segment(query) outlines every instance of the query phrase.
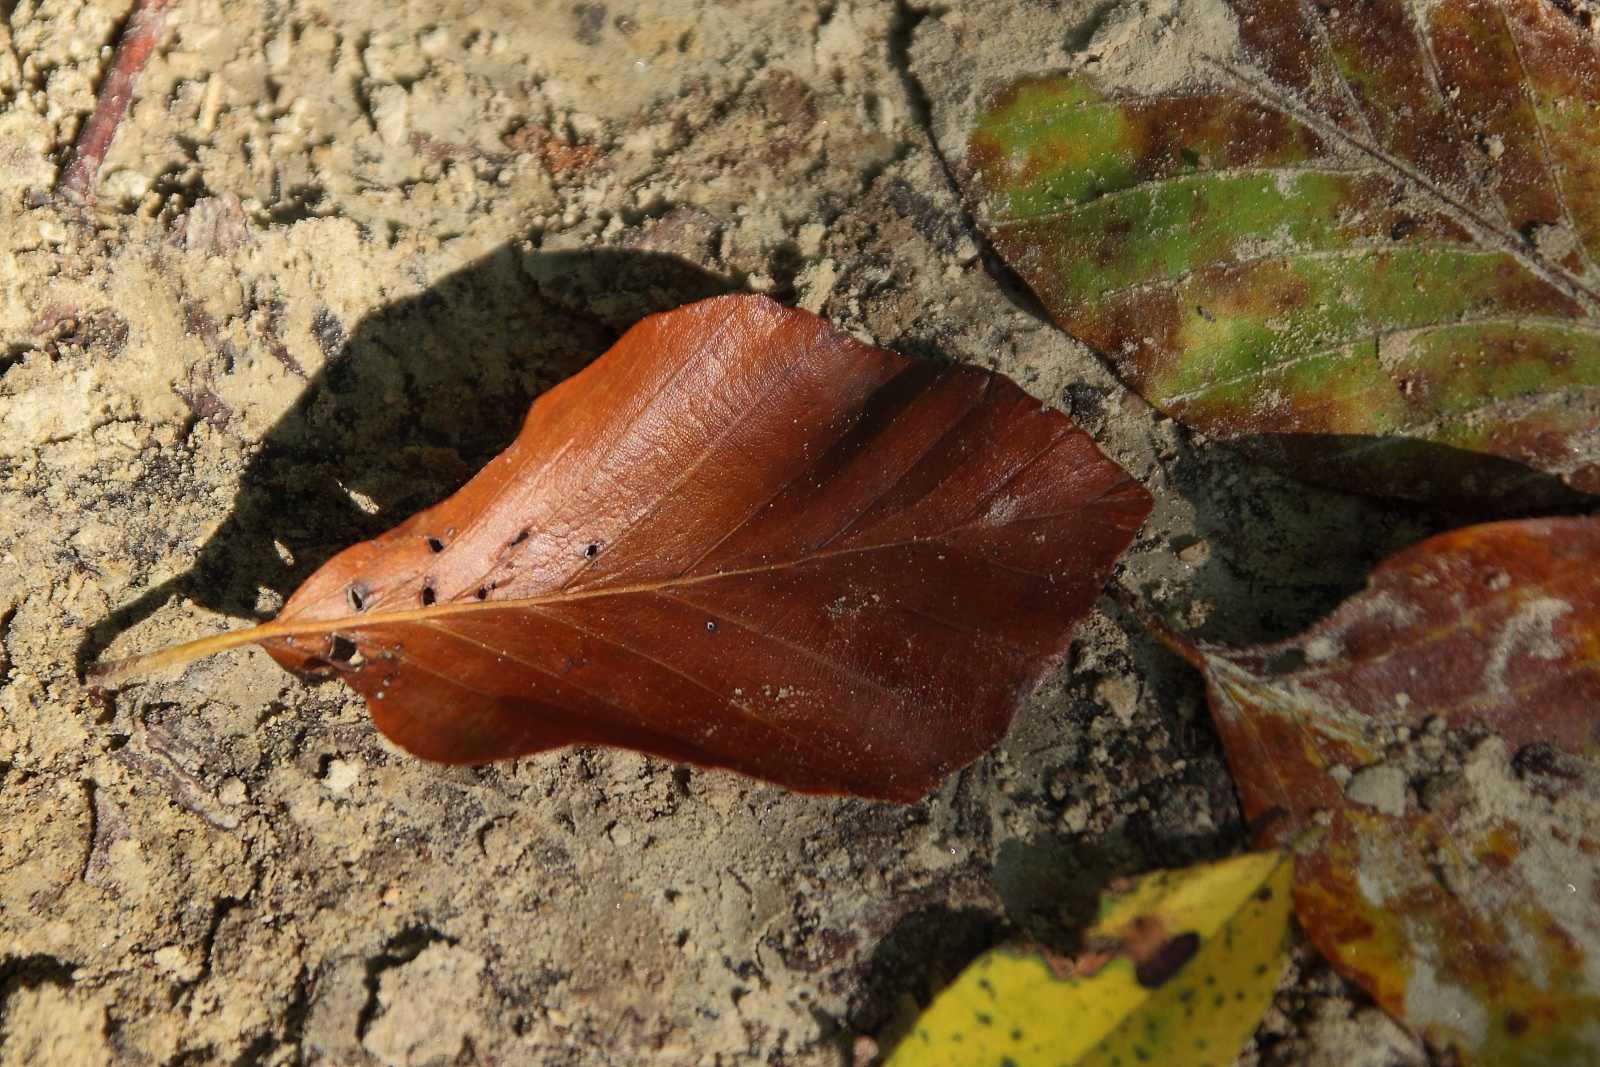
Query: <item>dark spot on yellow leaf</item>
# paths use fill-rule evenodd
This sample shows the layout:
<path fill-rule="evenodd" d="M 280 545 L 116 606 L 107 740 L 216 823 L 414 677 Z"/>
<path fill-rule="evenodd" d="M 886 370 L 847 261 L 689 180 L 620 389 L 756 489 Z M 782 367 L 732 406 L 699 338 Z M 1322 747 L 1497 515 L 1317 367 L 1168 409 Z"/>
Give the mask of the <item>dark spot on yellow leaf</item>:
<path fill-rule="evenodd" d="M 1157 988 L 1163 984 L 1198 952 L 1200 945 L 1200 936 L 1192 931 L 1169 939 L 1154 951 L 1136 963 L 1135 976 L 1140 985 L 1146 988 Z"/>

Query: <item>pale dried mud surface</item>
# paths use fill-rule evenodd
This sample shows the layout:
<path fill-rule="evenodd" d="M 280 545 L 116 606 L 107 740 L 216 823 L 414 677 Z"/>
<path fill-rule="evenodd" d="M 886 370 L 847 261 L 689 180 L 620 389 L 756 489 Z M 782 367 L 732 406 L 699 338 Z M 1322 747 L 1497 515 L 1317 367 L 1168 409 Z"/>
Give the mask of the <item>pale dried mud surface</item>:
<path fill-rule="evenodd" d="M 1070 663 L 1023 711 L 1003 746 L 912 807 L 801 797 L 758 783 L 618 752 L 574 749 L 471 770 L 423 765 L 383 741 L 348 690 L 293 677 L 247 650 L 101 696 L 79 684 L 85 657 L 148 649 L 270 616 L 299 581 L 336 550 L 448 494 L 509 440 L 533 396 L 583 366 L 640 316 L 721 291 L 765 291 L 905 354 L 993 366 L 1075 418 L 1157 495 L 1157 511 L 1127 560 L 1127 582 L 1205 638 L 1241 641 L 1289 635 L 1354 590 L 1378 558 L 1438 528 L 1440 517 L 1301 486 L 1190 437 L 1125 390 L 1093 355 L 1049 325 L 984 245 L 950 185 L 936 139 L 979 78 L 1083 44 L 1097 15 L 1091 5 L 730 2 L 478 3 L 178 0 L 87 211 L 49 197 L 130 2 L 0 3 L 0 404 L 0 1064 L 849 1064 L 869 1037 L 887 1050 L 930 994 L 982 949 L 1011 938 L 1066 947 L 1109 877 L 1222 856 L 1245 847 L 1239 814 L 1196 676 L 1106 600 L 1085 626 Z M 1246 1063 L 1394 1066 L 1426 1062 L 1413 1041 L 1303 950 Z"/>

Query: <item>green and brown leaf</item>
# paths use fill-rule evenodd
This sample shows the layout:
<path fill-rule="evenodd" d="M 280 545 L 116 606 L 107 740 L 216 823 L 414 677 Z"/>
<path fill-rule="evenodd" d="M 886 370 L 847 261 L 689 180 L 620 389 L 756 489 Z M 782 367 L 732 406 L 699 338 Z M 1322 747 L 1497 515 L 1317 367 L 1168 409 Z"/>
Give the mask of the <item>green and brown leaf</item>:
<path fill-rule="evenodd" d="M 1072 74 L 1015 81 L 990 97 L 976 119 L 958 175 L 996 246 L 1068 331 L 1108 356 L 1133 386 L 1165 412 L 1314 481 L 1420 499 L 1543 505 L 1600 492 L 1600 49 L 1590 31 L 1547 0 L 1361 0 L 1332 7 L 1275 0 L 1226 0 L 1240 37 L 1231 54 L 1197 56 L 1194 77 L 1153 94 L 1121 90 L 1087 62 Z"/>
<path fill-rule="evenodd" d="M 1258 846 L 1276 847 L 1316 834 L 1298 851 L 1295 911 L 1313 942 L 1340 969 L 1435 1045 L 1482 1064 L 1600 1064 L 1600 835 L 1594 827 L 1600 798 L 1600 571 L 1600 518 L 1499 522 L 1439 535 L 1392 556 L 1373 572 L 1367 589 L 1295 640 L 1246 649 L 1197 646 L 1155 622 L 1159 634 L 1206 673 L 1211 707 Z"/>

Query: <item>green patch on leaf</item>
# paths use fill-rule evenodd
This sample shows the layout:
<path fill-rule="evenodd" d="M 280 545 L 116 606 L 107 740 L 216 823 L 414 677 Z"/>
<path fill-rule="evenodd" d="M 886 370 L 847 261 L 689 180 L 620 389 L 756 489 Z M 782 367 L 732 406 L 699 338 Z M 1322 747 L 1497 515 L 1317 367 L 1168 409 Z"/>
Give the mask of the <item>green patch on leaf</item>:
<path fill-rule="evenodd" d="M 963 181 L 997 247 L 1069 331 L 1102 352 L 1153 404 L 1210 435 L 1232 441 L 1309 479 L 1407 497 L 1512 506 L 1564 502 L 1600 492 L 1600 46 L 1590 32 L 1542 0 L 1445 0 L 1422 8 L 1381 0 L 1342 20 L 1315 6 L 1230 0 L 1251 65 L 1202 56 L 1205 81 L 1150 95 L 1122 89 L 1089 72 L 1020 80 L 994 94 L 970 131 Z"/>

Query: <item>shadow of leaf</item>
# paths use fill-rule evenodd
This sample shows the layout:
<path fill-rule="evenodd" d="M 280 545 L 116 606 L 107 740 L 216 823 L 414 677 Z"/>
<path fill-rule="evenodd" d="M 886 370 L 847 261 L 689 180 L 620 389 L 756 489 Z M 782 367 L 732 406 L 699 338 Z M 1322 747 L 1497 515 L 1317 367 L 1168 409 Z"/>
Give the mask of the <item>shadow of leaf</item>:
<path fill-rule="evenodd" d="M 527 253 L 508 243 L 421 293 L 373 312 L 349 330 L 326 311 L 317 316 L 313 329 L 328 358 L 295 405 L 254 445 L 231 509 L 187 571 L 148 590 L 94 627 L 78 649 L 79 672 L 120 635 L 179 594 L 214 611 L 247 618 L 268 615 L 324 562 L 350 544 L 371 537 L 451 494 L 514 438 L 531 403 L 544 390 L 581 369 L 644 316 L 731 290 L 730 282 L 671 253 L 618 249 Z M 202 417 L 226 426 L 227 412 L 214 402 L 191 406 Z"/>
<path fill-rule="evenodd" d="M 997 848 L 989 880 L 1000 910 L 933 902 L 900 916 L 873 949 L 849 1016 L 851 1029 L 875 1036 L 882 1050 L 889 1051 L 905 1036 L 919 1013 L 979 955 L 1002 944 L 1041 946 L 1067 958 L 1080 952 L 1082 932 L 1099 914 L 1101 896 L 1117 877 L 1216 860 L 1238 850 L 1242 827 L 1235 823 L 1201 832 L 1192 827 L 1162 829 L 1145 818 L 1135 819 L 1097 839 L 1073 838 L 1047 833 L 1028 839 L 1007 839 Z"/>
<path fill-rule="evenodd" d="M 1595 505 L 1596 497 L 1573 487 L 1549 472 L 1499 456 L 1413 437 L 1346 434 L 1262 434 L 1231 439 L 1224 443 L 1281 470 L 1308 472 L 1307 480 L 1429 503 L 1459 515 L 1464 522 L 1476 522 L 1530 510 L 1573 510 Z"/>

